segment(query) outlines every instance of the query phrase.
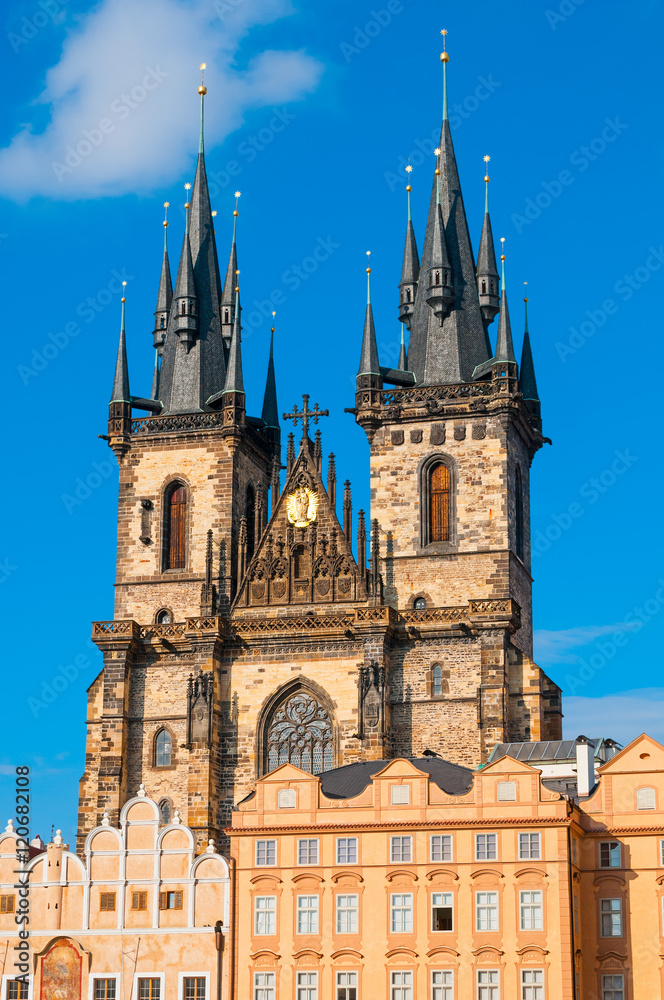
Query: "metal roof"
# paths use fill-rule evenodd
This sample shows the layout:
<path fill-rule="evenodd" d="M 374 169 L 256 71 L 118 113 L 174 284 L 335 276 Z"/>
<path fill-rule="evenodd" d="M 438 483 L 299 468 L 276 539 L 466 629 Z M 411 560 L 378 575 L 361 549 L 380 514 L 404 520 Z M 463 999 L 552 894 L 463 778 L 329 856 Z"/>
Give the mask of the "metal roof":
<path fill-rule="evenodd" d="M 541 761 L 564 761 L 574 759 L 576 755 L 576 739 L 570 740 L 510 743 L 497 744 L 490 755 L 489 763 L 507 756 L 526 762 Z M 599 752 L 604 742 L 604 738 L 594 738 L 589 740 L 595 749 L 595 757 L 599 757 Z"/>
<path fill-rule="evenodd" d="M 363 761 L 325 772 L 320 774 L 322 791 L 328 798 L 345 799 L 357 796 L 365 789 L 375 775 L 390 764 L 392 760 Z M 472 785 L 473 771 L 440 758 L 428 757 L 426 758 L 408 758 L 411 764 L 419 770 L 428 773 L 431 779 L 445 792 L 452 795 L 462 795 L 468 792 Z"/>

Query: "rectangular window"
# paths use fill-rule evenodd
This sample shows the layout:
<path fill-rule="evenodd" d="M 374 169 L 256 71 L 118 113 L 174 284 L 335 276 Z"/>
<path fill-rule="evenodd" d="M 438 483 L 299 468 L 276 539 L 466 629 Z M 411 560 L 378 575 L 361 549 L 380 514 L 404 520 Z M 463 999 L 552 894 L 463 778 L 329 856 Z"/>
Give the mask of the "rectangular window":
<path fill-rule="evenodd" d="M 519 833 L 519 858 L 522 860 L 541 860 L 541 841 L 539 833 Z"/>
<path fill-rule="evenodd" d="M 574 932 L 577 936 L 579 933 L 579 914 L 578 897 L 574 896 L 573 902 L 574 920 Z"/>
<path fill-rule="evenodd" d="M 160 1000 L 161 984 L 159 978 L 138 978 L 138 992 L 139 1000 Z"/>
<path fill-rule="evenodd" d="M 336 989 L 335 1000 L 357 1000 L 358 972 L 338 972 L 336 975 Z"/>
<path fill-rule="evenodd" d="M 660 841 L 660 863 L 659 861 L 660 866 L 664 866 L 664 839 Z"/>
<path fill-rule="evenodd" d="M 521 1000 L 544 1000 L 544 970 L 529 970 L 521 971 Z"/>
<path fill-rule="evenodd" d="M 499 1000 L 500 996 L 500 974 L 498 970 L 483 970 L 477 972 L 477 1000 Z"/>
<path fill-rule="evenodd" d="M 357 894 L 345 894 L 336 896 L 336 927 L 337 933 L 358 933 L 358 900 L 359 898 Z"/>
<path fill-rule="evenodd" d="M 402 971 L 400 972 L 391 972 L 391 987 L 390 1000 L 413 1000 L 413 973 Z"/>
<path fill-rule="evenodd" d="M 254 975 L 254 983 L 253 1000 L 275 1000 L 276 992 L 276 974 L 273 972 L 256 972 Z"/>
<path fill-rule="evenodd" d="M 94 993 L 93 991 L 94 1000 L 116 1000 L 116 978 L 111 979 L 95 979 L 94 982 Z"/>
<path fill-rule="evenodd" d="M 408 836 L 393 836 L 391 839 L 390 859 L 392 863 L 405 862 L 412 862 L 412 837 Z"/>
<path fill-rule="evenodd" d="M 183 1000 L 206 1000 L 206 981 L 205 977 L 185 977 L 183 985 Z"/>
<path fill-rule="evenodd" d="M 625 1000 L 624 983 L 624 979 L 623 975 L 602 975 L 602 989 L 601 1000 Z"/>
<path fill-rule="evenodd" d="M 259 896 L 255 898 L 254 913 L 255 917 L 254 926 L 256 935 L 272 935 L 276 933 L 276 896 Z"/>
<path fill-rule="evenodd" d="M 600 842 L 599 847 L 599 866 L 603 868 L 621 868 L 621 847 L 620 842 L 612 841 Z"/>
<path fill-rule="evenodd" d="M 431 898 L 432 916 L 432 931 L 449 931 L 453 930 L 453 893 L 433 893 Z"/>
<path fill-rule="evenodd" d="M 131 905 L 132 910 L 147 910 L 147 891 L 140 891 L 138 892 L 132 892 Z"/>
<path fill-rule="evenodd" d="M 27 1000 L 29 989 L 29 984 L 19 980 L 11 980 L 8 982 L 7 995 L 7 1000 Z"/>
<path fill-rule="evenodd" d="M 276 865 L 276 853 L 277 841 L 272 840 L 256 840 L 255 845 L 255 862 L 256 866 L 272 866 Z"/>
<path fill-rule="evenodd" d="M 452 835 L 432 835 L 430 843 L 430 860 L 433 862 L 452 862 L 453 858 L 452 849 Z"/>
<path fill-rule="evenodd" d="M 159 906 L 160 910 L 177 909 L 182 909 L 182 891 L 168 891 L 159 893 Z"/>
<path fill-rule="evenodd" d="M 577 861 L 577 842 L 576 838 L 572 837 L 572 860 L 575 865 Z"/>
<path fill-rule="evenodd" d="M 318 895 L 303 895 L 297 897 L 297 934 L 317 934 L 319 923 L 318 917 L 319 911 L 319 899 Z"/>
<path fill-rule="evenodd" d="M 411 933 L 413 930 L 413 897 L 411 893 L 398 893 L 391 895 L 391 929 L 392 933 Z"/>
<path fill-rule="evenodd" d="M 497 834 L 476 834 L 476 860 L 497 860 Z"/>
<path fill-rule="evenodd" d="M 15 913 L 15 894 L 9 895 L 0 895 L 0 913 Z"/>
<path fill-rule="evenodd" d="M 431 1000 L 453 1000 L 453 972 L 450 970 L 437 970 L 431 972 Z"/>
<path fill-rule="evenodd" d="M 601 926 L 600 931 L 601 937 L 622 937 L 622 900 L 618 898 L 600 899 L 600 916 Z"/>
<path fill-rule="evenodd" d="M 396 785 L 390 786 L 391 802 L 392 805 L 403 804 L 409 804 L 410 800 L 410 786 L 402 784 L 403 785 Z"/>
<path fill-rule="evenodd" d="M 538 890 L 520 891 L 520 930 L 541 930 L 543 927 L 542 891 Z"/>
<path fill-rule="evenodd" d="M 478 891 L 476 894 L 476 929 L 479 931 L 498 931 L 498 892 L 484 892 Z"/>
<path fill-rule="evenodd" d="M 100 895 L 100 911 L 115 911 L 116 905 L 116 892 L 102 892 Z"/>
<path fill-rule="evenodd" d="M 298 865 L 304 865 L 309 866 L 314 865 L 318 865 L 319 847 L 318 839 L 298 839 Z"/>
<path fill-rule="evenodd" d="M 296 1000 L 318 1000 L 318 972 L 298 972 L 296 975 Z"/>
<path fill-rule="evenodd" d="M 356 864 L 358 859 L 358 837 L 343 837 L 337 839 L 337 864 Z"/>

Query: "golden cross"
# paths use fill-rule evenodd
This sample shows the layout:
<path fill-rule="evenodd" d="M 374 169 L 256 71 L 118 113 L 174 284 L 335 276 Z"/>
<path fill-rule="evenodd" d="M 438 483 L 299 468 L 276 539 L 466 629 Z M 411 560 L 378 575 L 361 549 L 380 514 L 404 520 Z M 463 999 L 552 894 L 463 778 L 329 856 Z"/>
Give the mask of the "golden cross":
<path fill-rule="evenodd" d="M 308 436 L 308 430 L 309 418 L 317 425 L 319 417 L 329 416 L 329 411 L 326 409 L 320 409 L 317 402 L 311 410 L 309 407 L 309 394 L 303 394 L 303 406 L 301 412 L 295 403 L 292 412 L 287 413 L 283 413 L 283 419 L 286 420 L 292 419 L 296 427 L 298 420 L 302 419 L 303 439 Z"/>

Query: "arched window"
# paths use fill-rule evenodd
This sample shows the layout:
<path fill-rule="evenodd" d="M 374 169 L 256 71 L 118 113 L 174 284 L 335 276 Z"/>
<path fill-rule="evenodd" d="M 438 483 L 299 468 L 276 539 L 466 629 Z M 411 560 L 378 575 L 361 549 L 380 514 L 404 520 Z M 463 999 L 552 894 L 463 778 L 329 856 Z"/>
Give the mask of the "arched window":
<path fill-rule="evenodd" d="M 408 287 L 406 290 L 406 302 L 410 303 L 411 301 L 411 291 Z"/>
<path fill-rule="evenodd" d="M 316 774 L 334 768 L 334 734 L 332 722 L 326 710 L 313 695 L 303 689 L 292 691 L 276 706 L 267 722 L 264 732 L 263 763 L 265 773 L 273 770 L 282 764 L 288 762 L 310 773 Z"/>
<path fill-rule="evenodd" d="M 224 319 L 224 323 L 227 324 L 229 323 L 229 310 L 227 309 L 225 309 L 225 313 L 224 314 L 225 318 Z"/>
<path fill-rule="evenodd" d="M 486 281 L 484 280 L 482 280 L 482 294 L 485 294 L 486 292 Z"/>
<path fill-rule="evenodd" d="M 171 612 L 167 609 L 162 609 L 157 612 L 155 619 L 155 624 L 170 624 L 172 620 L 171 616 Z"/>
<path fill-rule="evenodd" d="M 160 329 L 163 329 L 165 325 L 165 318 L 162 316 L 160 319 Z"/>
<path fill-rule="evenodd" d="M 423 597 L 417 597 L 414 602 L 413 606 L 415 610 L 425 610 L 427 607 L 427 600 Z"/>
<path fill-rule="evenodd" d="M 516 783 L 512 781 L 503 781 L 497 783 L 497 801 L 501 802 L 506 801 L 516 801 L 517 794 Z"/>
<path fill-rule="evenodd" d="M 169 824 L 171 820 L 172 805 L 170 799 L 166 798 L 161 800 L 159 804 L 160 822 L 165 825 Z"/>
<path fill-rule="evenodd" d="M 299 580 L 304 579 L 308 579 L 310 574 L 309 569 L 309 552 L 305 545 L 296 545 L 293 551 L 293 578 Z"/>
<path fill-rule="evenodd" d="M 429 528 L 428 539 L 429 543 L 449 541 L 450 537 L 450 473 L 448 467 L 441 462 L 432 467 L 429 474 Z"/>
<path fill-rule="evenodd" d="M 515 532 L 516 554 L 522 561 L 524 557 L 524 524 L 523 501 L 523 491 L 521 470 L 519 465 L 517 465 L 515 475 Z"/>
<path fill-rule="evenodd" d="M 490 283 L 490 293 L 493 294 L 494 294 L 495 286 L 494 287 L 494 283 L 493 279 Z"/>
<path fill-rule="evenodd" d="M 180 483 L 172 483 L 165 495 L 165 551 L 165 569 L 177 569 L 184 568 L 186 563 L 187 495 L 186 488 Z"/>
<path fill-rule="evenodd" d="M 656 793 L 654 788 L 639 788 L 636 793 L 636 798 L 637 810 L 656 810 Z"/>
<path fill-rule="evenodd" d="M 442 667 L 439 663 L 433 666 L 432 677 L 432 692 L 433 696 L 442 696 L 443 692 L 443 676 Z"/>
<path fill-rule="evenodd" d="M 254 487 L 250 483 L 247 488 L 246 496 L 245 511 L 247 526 L 247 561 L 251 558 L 253 554 L 255 546 L 255 512 L 256 504 Z"/>
<path fill-rule="evenodd" d="M 160 767 L 171 766 L 171 736 L 167 729 L 161 729 L 157 735 L 155 741 L 155 766 Z"/>
<path fill-rule="evenodd" d="M 435 283 L 436 285 L 440 285 L 440 272 L 438 271 L 436 271 L 435 276 Z"/>

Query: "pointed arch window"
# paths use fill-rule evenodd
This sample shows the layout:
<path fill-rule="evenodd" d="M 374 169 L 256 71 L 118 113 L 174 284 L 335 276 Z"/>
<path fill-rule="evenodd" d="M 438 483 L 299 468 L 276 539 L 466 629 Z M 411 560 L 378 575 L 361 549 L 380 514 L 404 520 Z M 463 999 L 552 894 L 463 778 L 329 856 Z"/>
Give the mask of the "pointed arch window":
<path fill-rule="evenodd" d="M 486 281 L 484 280 L 482 280 L 482 294 L 485 294 L 486 292 Z"/>
<path fill-rule="evenodd" d="M 515 540 L 516 554 L 522 561 L 524 557 L 524 526 L 523 491 L 522 476 L 520 466 L 518 464 L 515 472 Z"/>
<path fill-rule="evenodd" d="M 166 767 L 171 765 L 172 755 L 172 747 L 171 736 L 168 730 L 162 728 L 158 733 L 155 740 L 155 756 L 154 758 L 156 767 Z"/>
<path fill-rule="evenodd" d="M 432 677 L 433 682 L 432 687 L 432 693 L 434 697 L 442 696 L 443 692 L 443 684 L 442 667 L 439 663 L 433 666 Z"/>
<path fill-rule="evenodd" d="M 159 803 L 160 822 L 164 825 L 168 825 L 171 821 L 172 805 L 171 800 L 167 798 L 163 798 Z"/>
<path fill-rule="evenodd" d="M 441 462 L 432 466 L 429 475 L 429 543 L 449 541 L 450 537 L 450 472 L 447 466 Z"/>
<path fill-rule="evenodd" d="M 187 507 L 187 490 L 183 484 L 177 482 L 170 485 L 165 495 L 165 508 L 164 557 L 165 569 L 183 569 L 186 563 Z"/>
<path fill-rule="evenodd" d="M 267 773 L 288 762 L 310 773 L 317 774 L 334 768 L 334 727 L 327 710 L 312 693 L 301 689 L 289 692 L 273 709 L 264 728 L 263 771 Z"/>
<path fill-rule="evenodd" d="M 255 548 L 255 524 L 256 502 L 255 492 L 253 487 L 250 483 L 247 488 L 245 507 L 245 513 L 247 528 L 247 559 L 251 559 Z"/>

